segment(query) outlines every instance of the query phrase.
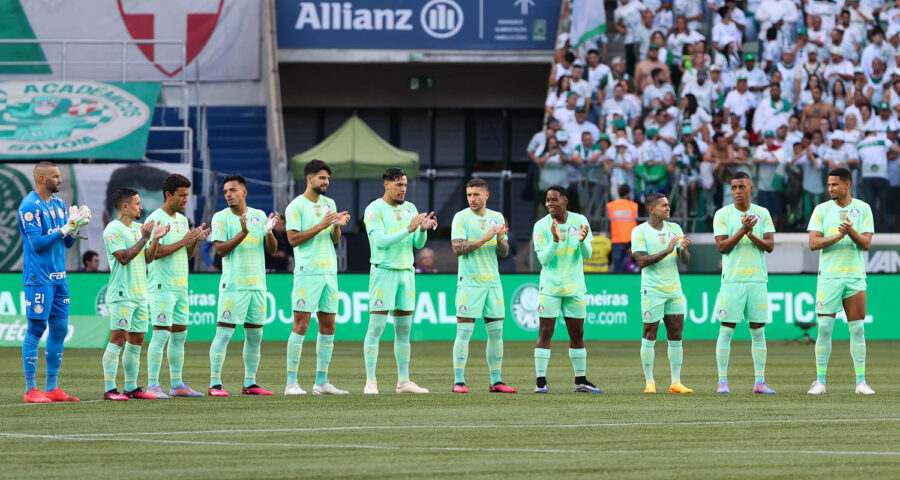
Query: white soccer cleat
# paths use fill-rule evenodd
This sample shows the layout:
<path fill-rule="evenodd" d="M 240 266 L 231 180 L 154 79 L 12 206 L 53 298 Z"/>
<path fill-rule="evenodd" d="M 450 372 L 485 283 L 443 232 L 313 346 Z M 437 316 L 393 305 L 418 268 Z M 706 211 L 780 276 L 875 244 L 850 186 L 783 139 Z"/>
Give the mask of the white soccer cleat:
<path fill-rule="evenodd" d="M 304 395 L 308 393 L 302 389 L 297 382 L 293 382 L 285 388 L 284 395 Z"/>
<path fill-rule="evenodd" d="M 378 388 L 377 385 L 377 381 L 374 381 L 365 385 L 363 393 L 366 394 L 376 395 L 379 394 Z"/>
<path fill-rule="evenodd" d="M 342 395 L 349 394 L 349 391 L 339 389 L 330 383 L 326 383 L 322 385 L 315 385 L 313 388 L 313 395 Z"/>
<path fill-rule="evenodd" d="M 855 393 L 865 395 L 870 395 L 875 394 L 875 391 L 864 381 L 856 385 Z"/>
<path fill-rule="evenodd" d="M 817 380 L 812 383 L 810 388 L 807 393 L 810 394 L 817 395 L 826 393 L 826 389 L 825 384 Z"/>
<path fill-rule="evenodd" d="M 404 393 L 425 394 L 430 392 L 426 388 L 420 387 L 412 381 L 396 386 L 396 394 Z"/>

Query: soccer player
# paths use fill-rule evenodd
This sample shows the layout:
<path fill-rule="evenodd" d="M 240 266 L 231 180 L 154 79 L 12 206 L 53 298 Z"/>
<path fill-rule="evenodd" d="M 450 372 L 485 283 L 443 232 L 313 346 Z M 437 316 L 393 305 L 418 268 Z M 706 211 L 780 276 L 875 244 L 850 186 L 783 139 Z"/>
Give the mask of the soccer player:
<path fill-rule="evenodd" d="M 46 403 L 64 401 L 77 402 L 78 398 L 70 396 L 57 386 L 58 375 L 63 355 L 63 343 L 68 330 L 68 318 L 70 303 L 66 274 L 65 249 L 75 245 L 74 234 L 91 220 L 90 210 L 85 206 L 78 208 L 73 205 L 67 215 L 65 202 L 54 194 L 60 191 L 62 182 L 59 168 L 51 162 L 39 162 L 32 171 L 36 187 L 22 201 L 18 209 L 19 230 L 23 240 L 23 282 L 26 304 L 27 331 L 22 348 L 23 363 L 26 387 L 24 401 L 28 403 Z M 46 368 L 46 391 L 39 390 L 36 386 L 35 376 L 38 358 L 38 346 L 41 337 L 50 324 L 45 350 Z"/>
<path fill-rule="evenodd" d="M 487 337 L 486 355 L 490 377 L 489 391 L 497 393 L 516 393 L 516 390 L 504 384 L 501 379 L 501 369 L 503 354 L 502 328 L 505 311 L 504 297 L 499 277 L 498 256 L 505 257 L 509 254 L 509 245 L 506 237 L 507 231 L 503 214 L 485 208 L 489 193 L 487 181 L 481 179 L 471 179 L 466 186 L 466 196 L 470 207 L 455 214 L 451 230 L 452 250 L 459 260 L 456 300 L 457 320 L 457 334 L 453 349 L 454 380 L 453 393 L 468 393 L 464 375 L 469 345 L 476 318 L 484 318 Z"/>
<path fill-rule="evenodd" d="M 843 309 L 846 315 L 850 336 L 850 350 L 856 374 L 856 394 L 875 394 L 874 390 L 866 384 L 865 375 L 866 346 L 863 321 L 866 315 L 866 276 L 863 252 L 869 250 L 874 230 L 873 214 L 869 205 L 851 196 L 851 172 L 844 168 L 837 168 L 830 171 L 827 178 L 827 186 L 831 201 L 817 205 L 812 214 L 809 226 L 809 244 L 812 251 L 821 250 L 817 281 L 816 310 L 818 321 L 818 330 L 815 350 L 817 377 L 809 389 L 808 394 L 824 394 L 826 390 L 826 373 L 832 345 L 832 336 L 836 313 Z"/>
<path fill-rule="evenodd" d="M 643 322 L 643 333 L 640 353 L 646 382 L 644 393 L 657 393 L 653 372 L 655 353 L 655 344 L 659 323 L 662 319 L 666 327 L 668 350 L 672 381 L 669 389 L 670 393 L 694 393 L 681 383 L 680 376 L 683 359 L 682 335 L 685 312 L 685 306 L 677 264 L 677 258 L 687 265 L 690 260 L 689 246 L 692 240 L 684 235 L 679 225 L 666 221 L 670 216 L 670 205 L 665 195 L 658 193 L 648 195 L 645 205 L 649 215 L 648 221 L 633 229 L 631 237 L 633 257 L 641 267 L 641 306 Z"/>
<path fill-rule="evenodd" d="M 410 345 L 409 339 L 416 296 L 413 248 L 423 248 L 427 238 L 426 230 L 438 226 L 434 213 L 419 213 L 412 203 L 405 201 L 407 177 L 403 169 L 392 167 L 383 173 L 384 195 L 370 203 L 365 210 L 365 224 L 370 246 L 369 322 L 364 343 L 364 354 L 367 379 L 363 394 L 378 394 L 376 370 L 380 339 L 386 324 L 388 312 L 392 311 L 395 331 L 394 350 L 398 374 L 397 393 L 428 393 L 427 389 L 419 386 L 409 379 Z"/>
<path fill-rule="evenodd" d="M 205 224 L 190 230 L 187 218 L 183 215 L 190 193 L 191 180 L 179 174 L 172 174 L 165 179 L 162 186 L 164 201 L 163 206 L 155 211 L 147 218 L 159 226 L 169 226 L 169 231 L 159 242 L 154 261 L 148 265 L 149 301 L 150 318 L 153 325 L 153 334 L 149 342 L 147 355 L 148 391 L 154 392 L 161 398 L 166 398 L 158 379 L 163 357 L 163 351 L 168 341 L 168 357 L 170 372 L 170 385 L 169 395 L 179 397 L 203 397 L 202 393 L 195 391 L 182 382 L 185 343 L 189 318 L 188 263 L 194 252 L 196 244 L 205 240 L 210 233 Z"/>
<path fill-rule="evenodd" d="M 292 295 L 293 315 L 293 328 L 287 344 L 287 384 L 284 395 L 302 395 L 307 393 L 299 386 L 298 372 L 303 342 L 313 312 L 315 311 L 319 329 L 316 345 L 317 362 L 313 395 L 350 393 L 337 388 L 328 381 L 328 370 L 332 356 L 335 327 L 335 317 L 338 307 L 337 259 L 334 246 L 340 238 L 342 226 L 346 226 L 350 218 L 348 212 L 337 212 L 334 200 L 325 196 L 332 171 L 328 164 L 320 160 L 311 160 L 304 168 L 307 185 L 306 190 L 289 204 L 285 212 L 288 241 L 293 248 L 295 263 Z"/>
<path fill-rule="evenodd" d="M 754 364 L 755 378 L 754 393 L 767 394 L 776 393 L 766 383 L 764 378 L 767 350 L 764 327 L 768 319 L 767 278 L 767 269 L 764 255 L 773 251 L 775 245 L 773 221 L 767 209 L 751 203 L 753 187 L 750 176 L 744 172 L 737 172 L 730 181 L 734 203 L 718 210 L 714 217 L 714 234 L 717 247 L 723 256 L 720 301 L 716 309 L 718 318 L 721 324 L 716 347 L 716 353 L 719 379 L 716 393 L 730 393 L 727 377 L 727 371 L 731 350 L 731 342 L 737 323 L 746 320 L 749 324 L 751 339 L 751 354 Z"/>
<path fill-rule="evenodd" d="M 533 230 L 534 251 L 542 266 L 539 283 L 540 299 L 539 308 L 539 333 L 534 352 L 536 376 L 535 393 L 547 393 L 549 389 L 546 374 L 551 352 L 550 345 L 558 315 L 563 314 L 569 337 L 569 357 L 574 369 L 574 392 L 602 393 L 602 391 L 586 379 L 586 351 L 583 340 L 584 322 L 586 315 L 586 289 L 582 263 L 592 255 L 592 234 L 586 218 L 579 214 L 567 211 L 568 191 L 560 186 L 552 186 L 547 189 L 545 204 L 549 214 L 536 223 Z"/>
<path fill-rule="evenodd" d="M 113 193 L 113 204 L 118 211 L 117 218 L 111 221 L 104 230 L 104 241 L 110 268 L 110 277 L 107 287 L 106 300 L 110 316 L 110 339 L 102 358 L 105 386 L 104 399 L 114 401 L 133 399 L 163 399 L 167 397 L 159 391 L 145 391 L 137 385 L 141 351 L 149 321 L 146 275 L 146 264 L 154 261 L 161 237 L 168 233 L 170 226 L 157 226 L 152 219 L 143 224 L 139 223 L 143 210 L 138 192 L 129 188 L 122 188 Z M 121 395 L 116 388 L 116 380 L 120 355 L 125 375 L 125 393 Z"/>
<path fill-rule="evenodd" d="M 277 240 L 272 233 L 279 216 L 275 211 L 267 217 L 263 211 L 248 207 L 246 203 L 247 192 L 245 179 L 240 175 L 229 175 L 224 178 L 223 185 L 224 194 L 228 207 L 213 215 L 210 240 L 215 244 L 216 253 L 222 258 L 222 271 L 219 292 L 216 333 L 210 347 L 210 396 L 229 396 L 222 386 L 221 373 L 229 342 L 237 325 L 243 325 L 245 338 L 243 346 L 245 373 L 242 395 L 274 395 L 256 384 L 256 376 L 260 359 L 260 349 L 267 307 L 264 249 L 271 254 L 277 250 Z"/>

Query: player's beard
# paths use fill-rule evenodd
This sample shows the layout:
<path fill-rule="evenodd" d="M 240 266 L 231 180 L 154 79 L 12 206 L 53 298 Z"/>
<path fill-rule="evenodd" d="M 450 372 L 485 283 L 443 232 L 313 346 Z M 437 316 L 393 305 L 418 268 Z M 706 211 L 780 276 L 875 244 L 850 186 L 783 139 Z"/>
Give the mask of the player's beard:
<path fill-rule="evenodd" d="M 50 182 L 45 185 L 48 191 L 52 193 L 58 193 L 61 189 L 61 183 L 56 183 Z"/>
<path fill-rule="evenodd" d="M 323 195 L 326 193 L 327 187 L 328 186 L 320 185 L 318 186 L 314 186 L 313 188 L 314 192 L 318 195 Z"/>

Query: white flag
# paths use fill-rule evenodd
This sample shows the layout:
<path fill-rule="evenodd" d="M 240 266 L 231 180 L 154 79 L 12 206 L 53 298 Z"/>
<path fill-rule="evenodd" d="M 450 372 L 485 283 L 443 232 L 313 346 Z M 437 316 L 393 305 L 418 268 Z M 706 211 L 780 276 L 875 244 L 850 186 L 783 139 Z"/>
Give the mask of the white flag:
<path fill-rule="evenodd" d="M 576 49 L 587 41 L 596 37 L 606 31 L 606 14 L 603 0 L 574 0 L 572 4 L 570 36 L 572 47 Z"/>

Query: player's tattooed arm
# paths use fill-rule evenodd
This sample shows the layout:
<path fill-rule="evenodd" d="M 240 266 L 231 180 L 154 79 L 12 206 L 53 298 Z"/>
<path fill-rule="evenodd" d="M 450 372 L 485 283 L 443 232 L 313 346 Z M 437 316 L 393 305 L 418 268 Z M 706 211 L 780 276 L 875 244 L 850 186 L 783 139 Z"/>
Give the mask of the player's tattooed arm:
<path fill-rule="evenodd" d="M 637 251 L 632 253 L 632 257 L 639 265 L 642 269 L 654 265 L 668 256 L 675 248 L 675 246 L 682 237 L 676 236 L 671 239 L 667 248 L 655 254 L 650 255 L 643 251 Z M 689 259 L 689 253 L 688 255 L 688 261 Z"/>
<path fill-rule="evenodd" d="M 452 247 L 453 253 L 457 256 L 465 255 L 475 250 L 481 246 L 477 241 L 468 241 L 461 239 L 456 239 L 452 241 Z"/>
<path fill-rule="evenodd" d="M 507 238 L 503 238 L 497 242 L 497 249 L 498 253 L 501 258 L 506 258 L 509 254 L 509 244 Z"/>

